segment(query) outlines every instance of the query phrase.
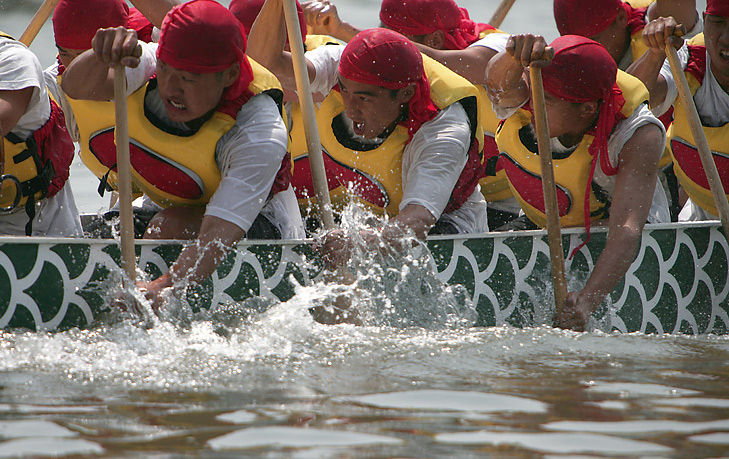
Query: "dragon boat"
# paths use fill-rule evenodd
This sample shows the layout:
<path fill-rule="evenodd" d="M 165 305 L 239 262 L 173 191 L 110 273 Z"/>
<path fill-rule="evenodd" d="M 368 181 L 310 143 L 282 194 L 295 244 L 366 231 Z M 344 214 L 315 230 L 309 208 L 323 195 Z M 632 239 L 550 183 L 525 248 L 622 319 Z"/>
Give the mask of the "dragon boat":
<path fill-rule="evenodd" d="M 718 222 L 646 225 L 638 254 L 625 275 L 594 316 L 606 331 L 684 334 L 727 334 L 729 327 L 729 246 Z M 88 326 L 109 307 L 109 292 L 121 282 L 119 242 L 112 239 L 77 239 L 0 237 L 0 329 L 49 331 Z M 496 326 L 506 324 L 519 327 L 540 325 L 536 309 L 553 303 L 548 245 L 546 231 L 495 232 L 476 235 L 430 237 L 427 242 L 429 260 L 437 278 L 447 284 L 464 286 L 478 313 L 477 326 Z M 253 297 L 285 302 L 295 294 L 295 284 L 310 285 L 322 276 L 322 263 L 310 240 L 241 242 L 210 278 L 200 285 L 187 290 L 186 299 L 194 310 L 241 302 Z M 184 246 L 178 241 L 136 241 L 138 266 L 154 277 L 166 271 Z M 576 289 L 585 280 L 605 245 L 607 232 L 606 228 L 594 228 L 588 243 L 566 262 L 569 283 Z M 584 229 L 563 230 L 563 245 L 566 256 L 584 240 Z"/>

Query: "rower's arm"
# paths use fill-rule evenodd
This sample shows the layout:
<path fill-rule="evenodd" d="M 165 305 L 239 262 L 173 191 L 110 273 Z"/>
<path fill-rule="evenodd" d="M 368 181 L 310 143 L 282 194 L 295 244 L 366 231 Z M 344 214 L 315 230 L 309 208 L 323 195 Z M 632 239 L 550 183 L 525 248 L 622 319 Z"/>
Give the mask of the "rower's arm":
<path fill-rule="evenodd" d="M 400 211 L 398 215 L 394 218 L 383 228 L 382 235 L 384 239 L 394 246 L 401 240 L 406 233 L 406 229 L 411 230 L 419 240 L 425 240 L 428 232 L 436 223 L 436 219 L 426 207 L 416 204 L 408 204 Z"/>
<path fill-rule="evenodd" d="M 130 0 L 133 6 L 137 8 L 154 26 L 161 29 L 162 23 L 166 15 L 171 9 L 179 4 L 183 3 L 182 0 Z"/>
<path fill-rule="evenodd" d="M 643 40 L 649 50 L 640 57 L 627 69 L 627 73 L 631 74 L 641 80 L 646 86 L 650 95 L 650 104 L 651 108 L 660 106 L 665 100 L 668 90 L 667 80 L 660 73 L 666 59 L 665 46 L 667 42 L 679 49 L 683 43 L 683 39 L 679 37 L 686 31 L 671 17 L 662 17 L 652 21 L 643 28 Z"/>
<path fill-rule="evenodd" d="M 482 46 L 474 46 L 461 50 L 440 50 L 416 43 L 421 52 L 429 56 L 463 77 L 473 84 L 478 85 L 486 85 L 486 67 L 488 63 L 498 52 L 490 48 Z"/>
<path fill-rule="evenodd" d="M 570 294 L 561 315 L 557 317 L 557 323 L 562 327 L 584 330 L 589 318 L 624 275 L 632 263 L 638 249 L 644 226 L 650 210 L 657 178 L 657 164 L 663 150 L 664 143 L 663 134 L 658 126 L 651 124 L 639 128 L 621 150 L 618 171 L 610 209 L 609 230 L 606 244 L 584 288 L 576 294 Z"/>
<path fill-rule="evenodd" d="M 152 300 L 155 309 L 160 306 L 159 293 L 166 288 L 191 283 L 200 283 L 210 277 L 220 263 L 235 245 L 246 233 L 235 224 L 214 216 L 203 216 L 197 240 L 182 251 L 168 272 L 149 282 L 140 282 L 136 285 Z"/>
<path fill-rule="evenodd" d="M 118 27 L 117 28 L 99 29 L 92 41 L 92 49 L 86 51 L 76 58 L 69 66 L 64 74 L 61 86 L 65 94 L 74 99 L 105 101 L 112 100 L 114 96 L 114 66 L 119 64 L 130 67 L 135 67 L 139 65 L 142 49 L 138 42 L 135 30 Z"/>
<path fill-rule="evenodd" d="M 32 86 L 18 90 L 0 90 L 0 135 L 5 136 L 13 129 L 24 114 L 31 100 L 34 88 Z"/>
<path fill-rule="evenodd" d="M 525 69 L 531 65 L 543 67 L 551 61 L 554 53 L 552 49 L 547 47 L 546 42 L 543 37 L 536 35 L 525 34 L 521 35 L 512 35 L 507 42 L 506 50 L 495 55 L 489 62 L 486 68 L 486 85 L 489 98 L 494 106 L 500 108 L 505 112 L 523 106 L 530 98 L 530 89 Z"/>
<path fill-rule="evenodd" d="M 282 0 L 266 0 L 251 28 L 247 45 L 247 54 L 274 74 L 280 81 L 284 89 L 296 90 L 296 84 L 292 57 L 290 53 L 284 50 L 285 40 L 285 20 Z M 307 61 L 307 70 L 311 82 L 315 76 L 315 70 L 312 64 Z"/>
<path fill-rule="evenodd" d="M 696 7 L 696 0 L 657 0 L 648 7 L 647 16 L 649 21 L 662 17 L 673 17 L 678 24 L 682 24 L 687 32 L 692 30 L 698 21 L 699 17 Z"/>

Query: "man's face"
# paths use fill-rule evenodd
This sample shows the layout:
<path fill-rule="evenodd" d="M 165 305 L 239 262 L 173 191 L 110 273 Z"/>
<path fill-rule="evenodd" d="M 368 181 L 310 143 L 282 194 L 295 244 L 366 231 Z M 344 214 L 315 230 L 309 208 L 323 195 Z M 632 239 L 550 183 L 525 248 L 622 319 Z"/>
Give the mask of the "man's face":
<path fill-rule="evenodd" d="M 711 60 L 711 68 L 712 72 L 719 83 L 725 91 L 729 92 L 729 18 L 712 15 L 704 15 L 704 35 L 707 52 Z"/>
<path fill-rule="evenodd" d="M 581 138 L 581 124 L 580 104 L 572 103 L 559 98 L 545 91 L 545 103 L 550 137 L 558 137 L 568 135 Z M 574 145 L 565 145 L 569 147 Z"/>
<path fill-rule="evenodd" d="M 57 46 L 58 51 L 58 55 L 62 65 L 67 68 L 75 58 L 81 54 L 86 50 L 78 49 L 73 49 L 65 48 Z"/>
<path fill-rule="evenodd" d="M 167 114 L 171 121 L 178 122 L 188 122 L 196 119 L 206 114 L 218 106 L 225 88 L 225 80 L 220 74 L 212 73 L 193 73 L 179 70 L 158 59 L 157 69 L 158 90 Z"/>
<path fill-rule="evenodd" d="M 392 91 L 382 87 L 358 82 L 340 77 L 339 82 L 340 92 L 346 108 L 346 116 L 352 121 L 355 134 L 368 138 L 374 138 L 393 127 L 399 120 L 405 105 L 412 96 L 407 94 L 406 88 L 399 90 L 393 95 Z"/>

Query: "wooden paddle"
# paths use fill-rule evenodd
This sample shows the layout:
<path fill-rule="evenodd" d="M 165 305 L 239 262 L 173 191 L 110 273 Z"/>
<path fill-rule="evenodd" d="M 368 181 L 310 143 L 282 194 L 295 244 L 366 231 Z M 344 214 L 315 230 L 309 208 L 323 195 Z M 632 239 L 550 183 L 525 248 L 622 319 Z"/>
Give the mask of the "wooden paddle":
<path fill-rule="evenodd" d="M 31 21 L 21 36 L 19 41 L 29 47 L 47 20 L 54 10 L 59 0 L 45 0 L 39 8 L 31 20 Z"/>
<path fill-rule="evenodd" d="M 330 230 L 335 228 L 321 145 L 316 120 L 315 110 L 304 53 L 303 41 L 301 36 L 298 15 L 296 9 L 295 0 L 284 0 L 283 5 L 295 75 L 296 85 L 304 123 L 304 128 L 313 184 L 320 218 L 325 229 Z"/>
<path fill-rule="evenodd" d="M 136 273 L 136 265 L 134 243 L 134 233 L 132 209 L 132 187 L 129 142 L 129 129 L 128 125 L 125 66 L 117 65 L 114 69 L 114 93 L 116 124 L 115 129 L 115 139 L 117 151 L 117 164 L 120 217 L 121 254 L 122 268 L 126 275 L 124 281 L 125 290 L 130 291 L 135 287 Z"/>
<path fill-rule="evenodd" d="M 490 25 L 496 28 L 500 27 L 507 14 L 515 2 L 515 0 L 502 0 L 494 13 L 488 23 Z"/>
<path fill-rule="evenodd" d="M 667 43 L 665 49 L 670 65 L 672 73 L 676 82 L 680 99 L 686 111 L 689 123 L 710 188 L 714 200 L 717 208 L 724 232 L 725 237 L 729 238 L 729 204 L 715 163 L 709 146 L 692 96 L 675 48 Z"/>
<path fill-rule="evenodd" d="M 565 276 L 564 258 L 555 183 L 550 144 L 544 92 L 541 69 L 530 65 L 530 75 L 532 96 L 531 100 L 533 109 L 540 161 L 542 181 L 550 256 L 556 308 L 557 313 L 560 313 L 567 297 L 567 287 Z"/>

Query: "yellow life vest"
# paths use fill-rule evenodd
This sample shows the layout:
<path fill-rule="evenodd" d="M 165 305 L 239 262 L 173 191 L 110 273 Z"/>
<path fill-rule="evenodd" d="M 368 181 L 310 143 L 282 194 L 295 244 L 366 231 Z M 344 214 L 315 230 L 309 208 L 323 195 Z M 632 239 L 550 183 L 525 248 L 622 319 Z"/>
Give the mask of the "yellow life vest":
<path fill-rule="evenodd" d="M 501 151 L 501 160 L 513 193 L 527 217 L 541 227 L 546 226 L 541 179 L 541 168 L 535 136 L 529 141 L 530 145 L 526 146 L 523 142 L 529 137 L 526 131 L 531 123 L 531 114 L 528 110 L 522 109 L 506 120 L 496 137 Z M 582 226 L 584 222 L 584 199 L 586 188 L 590 185 L 589 203 L 591 219 L 595 220 L 606 217 L 609 209 L 609 196 L 594 183 L 587 183 L 593 158 L 589 151 L 589 147 L 594 139 L 592 135 L 585 135 L 574 151 L 562 154 L 553 153 L 554 174 L 557 191 L 561 226 L 566 227 Z M 631 116 L 637 107 L 648 99 L 647 89 L 638 79 L 619 70 L 617 81 L 626 101 L 621 111 L 622 115 L 626 117 Z"/>
<path fill-rule="evenodd" d="M 66 129 L 63 113 L 49 94 L 50 114 L 44 125 L 23 139 L 11 132 L 2 138 L 4 155 L 2 159 L 4 164 L 0 189 L 0 208 L 7 210 L 24 205 L 30 221 L 26 227 L 26 235 L 32 234 L 32 221 L 35 215 L 34 203 L 43 198 L 52 196 L 63 188 L 68 178 L 69 169 L 74 155 L 74 146 Z M 0 31 L 0 36 L 14 41 L 13 37 Z"/>
<path fill-rule="evenodd" d="M 340 115 L 346 110 L 340 92 L 332 90 L 317 112 L 317 120 L 325 161 L 331 201 L 335 209 L 341 209 L 352 197 L 347 188 L 352 183 L 354 198 L 380 215 L 385 213 L 392 217 L 398 215 L 403 192 L 402 187 L 402 154 L 410 138 L 406 128 L 400 125 L 378 146 L 355 145 L 355 141 L 347 147 L 336 137 L 344 135 Z M 460 101 L 474 123 L 472 127 L 480 152 L 483 147 L 483 134 L 478 106 L 481 102 L 476 88 L 466 80 L 423 54 L 424 68 L 431 86 L 431 99 L 440 110 Z M 292 156 L 295 160 L 294 185 L 299 197 L 313 197 L 308 161 L 304 168 L 298 167 L 296 159 L 300 162 L 308 155 L 304 136 L 297 132 L 301 122 L 292 129 Z M 307 209 L 308 202 L 302 205 L 302 212 Z"/>
<path fill-rule="evenodd" d="M 218 140 L 233 127 L 236 121 L 234 117 L 217 110 L 196 132 L 183 134 L 167 131 L 153 122 L 145 113 L 144 100 L 148 91 L 156 88 L 156 80 L 152 80 L 129 96 L 128 103 L 131 160 L 134 183 L 157 204 L 163 207 L 180 206 L 203 206 L 209 201 L 222 179 L 215 158 L 215 150 Z M 115 166 L 114 121 L 105 118 L 104 123 L 90 124 L 89 150 L 104 173 Z M 276 77 L 256 62 L 248 58 L 253 70 L 254 79 L 248 88 L 254 94 L 265 92 L 271 95 L 280 106 L 282 99 L 281 87 Z"/>
<path fill-rule="evenodd" d="M 684 105 L 679 97 L 674 104 L 674 119 L 668 131 L 668 143 L 674 164 L 674 171 L 680 183 L 694 203 L 713 215 L 718 215 L 718 210 L 714 201 L 690 126 Z M 702 127 L 710 148 L 728 199 L 729 195 L 729 123 L 719 127 Z M 686 71 L 685 75 L 693 96 L 703 84 L 691 73 Z M 700 46 L 704 45 L 704 37 L 701 33 L 689 41 L 689 45 Z M 706 72 L 711 71 L 707 67 Z"/>
<path fill-rule="evenodd" d="M 104 179 L 109 188 L 116 190 L 118 187 L 118 182 L 117 173 L 102 165 L 94 154 L 90 148 L 90 139 L 95 133 L 99 126 L 115 126 L 115 106 L 113 101 L 98 101 L 74 99 L 66 95 L 66 98 L 73 112 L 76 122 L 79 135 L 80 157 L 89 170 L 100 179 Z M 57 80 L 60 87 L 62 80 L 62 75 L 58 75 Z"/>

